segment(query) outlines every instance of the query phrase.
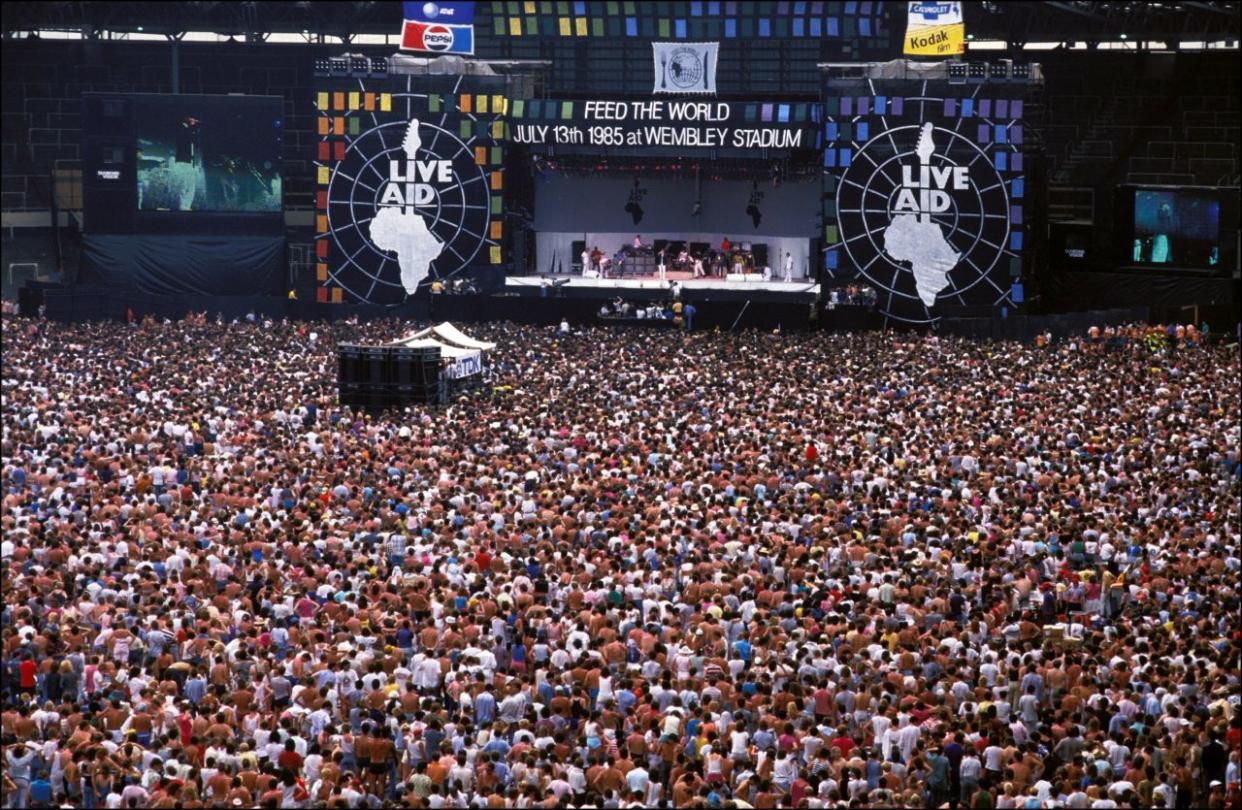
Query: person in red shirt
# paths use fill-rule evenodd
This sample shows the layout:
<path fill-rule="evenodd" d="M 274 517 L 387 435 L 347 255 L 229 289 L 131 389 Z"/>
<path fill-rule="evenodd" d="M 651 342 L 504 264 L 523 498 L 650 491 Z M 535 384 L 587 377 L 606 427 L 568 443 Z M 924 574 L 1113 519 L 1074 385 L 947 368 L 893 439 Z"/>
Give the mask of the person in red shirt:
<path fill-rule="evenodd" d="M 843 758 L 848 757 L 849 753 L 856 745 L 855 741 L 849 736 L 847 728 L 843 726 L 838 729 L 838 736 L 832 740 L 830 744 L 839 750 Z"/>
<path fill-rule="evenodd" d="M 19 685 L 22 692 L 33 694 L 36 690 L 36 665 L 31 656 L 25 656 L 19 664 Z"/>
<path fill-rule="evenodd" d="M 285 742 L 284 750 L 278 756 L 277 763 L 280 768 L 291 772 L 295 774 L 299 772 L 301 768 L 303 759 L 301 755 L 297 753 L 294 741 L 290 739 Z"/>

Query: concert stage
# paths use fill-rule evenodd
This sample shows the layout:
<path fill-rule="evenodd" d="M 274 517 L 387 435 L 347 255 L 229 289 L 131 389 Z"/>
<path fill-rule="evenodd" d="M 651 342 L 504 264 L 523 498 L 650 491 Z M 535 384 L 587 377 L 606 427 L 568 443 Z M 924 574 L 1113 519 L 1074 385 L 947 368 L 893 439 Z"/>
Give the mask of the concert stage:
<path fill-rule="evenodd" d="M 545 276 L 513 276 L 505 278 L 505 290 L 523 295 L 540 294 L 540 290 L 547 289 L 547 294 L 588 298 L 605 297 L 628 297 L 639 291 L 645 299 L 654 294 L 668 296 L 669 284 L 654 277 L 612 278 L 549 275 Z M 687 278 L 686 274 L 669 272 L 668 279 L 677 281 L 683 298 L 712 297 L 712 293 L 726 292 L 736 294 L 762 296 L 764 300 L 814 301 L 820 285 L 804 281 L 763 281 L 761 276 L 753 275 L 744 280 L 734 278 Z"/>

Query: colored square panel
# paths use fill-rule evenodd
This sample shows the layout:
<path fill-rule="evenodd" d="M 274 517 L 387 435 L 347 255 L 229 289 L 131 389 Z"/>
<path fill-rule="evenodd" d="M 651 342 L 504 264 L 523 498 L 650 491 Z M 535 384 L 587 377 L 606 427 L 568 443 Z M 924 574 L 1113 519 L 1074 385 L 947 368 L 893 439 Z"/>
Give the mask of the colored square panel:
<path fill-rule="evenodd" d="M 560 36 L 570 36 L 572 31 L 571 21 L 570 18 L 562 17 L 558 21 L 558 29 Z"/>
<path fill-rule="evenodd" d="M 329 245 L 326 239 L 320 239 L 316 241 L 316 256 L 320 258 L 327 258 Z"/>
<path fill-rule="evenodd" d="M 871 97 L 867 96 L 858 98 L 855 110 L 855 114 L 862 116 L 869 115 Z"/>
<path fill-rule="evenodd" d="M 1015 231 L 1010 233 L 1010 250 L 1017 252 L 1022 250 L 1023 240 L 1023 233 L 1020 231 Z"/>
<path fill-rule="evenodd" d="M 721 13 L 721 4 L 716 0 L 711 0 L 707 5 L 707 14 L 711 16 L 719 16 Z"/>
<path fill-rule="evenodd" d="M 853 136 L 853 122 L 846 121 L 840 123 L 840 129 L 839 140 L 846 142 L 851 141 Z"/>
<path fill-rule="evenodd" d="M 828 148 L 824 150 L 823 164 L 825 168 L 836 168 L 836 159 L 837 153 L 834 148 Z"/>
<path fill-rule="evenodd" d="M 319 185 L 328 185 L 330 178 L 330 171 L 328 167 L 324 166 L 317 167 L 317 181 Z"/>
<path fill-rule="evenodd" d="M 677 19 L 674 24 L 674 36 L 677 38 L 685 38 L 687 35 L 687 22 L 683 19 Z"/>
<path fill-rule="evenodd" d="M 472 122 L 468 120 L 464 120 L 460 122 L 459 129 L 459 136 L 464 141 L 470 140 L 473 136 Z"/>
<path fill-rule="evenodd" d="M 482 114 L 487 114 L 490 108 L 489 103 L 489 97 L 486 95 L 480 95 L 474 98 L 475 112 Z"/>
<path fill-rule="evenodd" d="M 865 37 L 870 37 L 872 33 L 872 24 L 870 18 L 863 17 L 858 20 L 858 35 Z"/>
<path fill-rule="evenodd" d="M 561 106 L 561 119 L 568 120 L 573 118 L 573 101 L 564 101 Z"/>
<path fill-rule="evenodd" d="M 774 30 L 775 36 L 781 38 L 785 38 L 790 35 L 789 28 L 789 21 L 786 17 L 782 16 L 775 19 Z"/>
<path fill-rule="evenodd" d="M 429 112 L 439 112 L 441 108 L 442 102 L 441 96 L 438 94 L 432 94 L 428 96 L 427 104 Z"/>
<path fill-rule="evenodd" d="M 503 222 L 498 220 L 490 223 L 489 238 L 495 240 L 501 239 L 503 234 Z"/>
<path fill-rule="evenodd" d="M 605 33 L 604 19 L 596 17 L 598 18 L 591 20 L 591 35 L 595 37 L 603 37 Z"/>
<path fill-rule="evenodd" d="M 498 37 L 505 35 L 507 28 L 506 30 L 505 18 L 497 16 L 493 18 L 493 33 Z"/>
<path fill-rule="evenodd" d="M 473 103 L 472 96 L 463 93 L 459 98 L 459 110 L 463 113 L 471 113 L 473 110 Z"/>
<path fill-rule="evenodd" d="M 1005 151 L 998 151 L 993 154 L 994 162 L 994 166 L 997 171 L 1008 171 L 1008 161 L 1009 153 Z"/>
<path fill-rule="evenodd" d="M 316 280 L 321 283 L 326 282 L 328 278 L 327 267 L 327 263 L 316 263 Z"/>
<path fill-rule="evenodd" d="M 825 99 L 824 112 L 826 116 L 835 116 L 839 115 L 839 100 L 836 96 Z"/>
<path fill-rule="evenodd" d="M 761 37 L 771 37 L 771 21 L 767 18 L 760 18 L 758 21 L 758 35 Z"/>
<path fill-rule="evenodd" d="M 329 302 L 329 290 L 325 287 L 320 287 L 316 289 L 316 302 L 325 304 Z"/>
<path fill-rule="evenodd" d="M 788 123 L 790 120 L 790 105 L 786 104 L 779 104 L 777 107 L 777 121 L 783 123 Z"/>
<path fill-rule="evenodd" d="M 983 99 L 978 102 L 979 116 L 986 118 L 991 116 L 992 101 L 989 99 Z"/>
<path fill-rule="evenodd" d="M 645 37 L 655 37 L 655 24 L 654 20 L 648 17 L 643 17 L 640 21 L 640 27 L 641 35 Z"/>
<path fill-rule="evenodd" d="M 328 117 L 322 116 L 318 118 L 318 135 L 325 136 L 329 134 L 330 126 L 330 121 Z"/>
<path fill-rule="evenodd" d="M 622 20 L 615 18 L 611 18 L 607 20 L 607 35 L 613 37 L 619 37 L 622 33 Z"/>
<path fill-rule="evenodd" d="M 588 35 L 588 21 L 583 17 L 575 18 L 574 27 L 575 35 L 581 37 Z"/>
<path fill-rule="evenodd" d="M 512 113 L 513 117 L 524 117 L 526 110 L 526 104 L 524 99 L 517 99 L 513 100 Z"/>
<path fill-rule="evenodd" d="M 1021 119 L 1023 116 L 1023 100 L 1019 99 L 1012 100 L 1010 107 L 1010 117 L 1014 119 Z"/>
<path fill-rule="evenodd" d="M 1010 211 L 1010 222 L 1013 224 L 1022 224 L 1023 220 L 1023 210 L 1022 206 L 1011 206 Z"/>
<path fill-rule="evenodd" d="M 491 198 L 490 211 L 492 215 L 498 216 L 502 213 L 503 197 L 494 195 Z"/>
<path fill-rule="evenodd" d="M 345 135 L 345 118 L 339 116 L 334 118 L 333 123 L 333 135 Z"/>
<path fill-rule="evenodd" d="M 825 124 L 825 139 L 830 142 L 838 140 L 839 134 L 839 127 L 836 121 L 830 121 Z"/>
<path fill-rule="evenodd" d="M 348 93 L 348 110 L 359 110 L 361 103 L 360 93 L 356 91 L 353 91 Z"/>
<path fill-rule="evenodd" d="M 508 32 L 510 36 L 522 36 L 522 23 L 521 18 L 513 17 L 508 18 Z"/>
<path fill-rule="evenodd" d="M 725 37 L 730 38 L 737 38 L 737 21 L 734 19 L 725 19 Z"/>
<path fill-rule="evenodd" d="M 834 270 L 838 268 L 839 262 L 838 251 L 834 249 L 827 251 L 825 260 L 826 262 L 827 269 Z"/>
<path fill-rule="evenodd" d="M 1010 170 L 1016 172 L 1021 172 L 1023 169 L 1023 152 L 1013 152 L 1010 161 Z"/>
<path fill-rule="evenodd" d="M 328 221 L 326 215 L 318 215 L 316 218 L 316 232 L 322 234 L 328 232 Z"/>
<path fill-rule="evenodd" d="M 793 21 L 793 36 L 798 37 L 803 37 L 805 34 L 805 20 L 801 18 L 795 18 Z"/>
<path fill-rule="evenodd" d="M 1007 127 L 1003 124 L 999 124 L 993 126 L 993 135 L 995 143 L 999 144 L 1003 144 L 1007 143 Z"/>
<path fill-rule="evenodd" d="M 835 17 L 829 17 L 826 21 L 826 36 L 833 37 L 838 37 L 840 32 L 839 27 L 839 20 Z"/>
<path fill-rule="evenodd" d="M 364 94 L 363 107 L 364 111 L 374 111 L 376 106 L 376 94 L 373 92 L 367 92 Z"/>
<path fill-rule="evenodd" d="M 1024 178 L 1019 177 L 1012 180 L 1010 184 L 1010 196 L 1014 199 L 1020 199 L 1024 197 Z"/>
<path fill-rule="evenodd" d="M 1014 124 L 1009 126 L 1009 138 L 1010 142 L 1016 145 L 1021 145 L 1024 141 L 1024 129 L 1022 124 Z"/>
<path fill-rule="evenodd" d="M 813 38 L 820 38 L 823 34 L 822 20 L 817 17 L 812 17 L 809 22 L 809 36 Z"/>
<path fill-rule="evenodd" d="M 852 150 L 849 148 L 843 148 L 839 150 L 838 164 L 843 168 L 847 168 L 850 164 L 852 159 Z"/>
<path fill-rule="evenodd" d="M 332 96 L 332 109 L 338 111 L 343 110 L 345 106 L 345 94 L 342 92 L 334 92 Z"/>
<path fill-rule="evenodd" d="M 1006 118 L 1009 114 L 1009 108 L 1010 104 L 1008 99 L 998 99 L 995 103 L 995 115 L 999 118 Z"/>
<path fill-rule="evenodd" d="M 326 91 L 317 93 L 316 108 L 321 111 L 327 109 L 329 105 L 329 95 Z"/>
<path fill-rule="evenodd" d="M 343 290 L 339 287 L 334 287 L 331 291 L 331 302 L 335 304 L 340 304 L 343 300 Z"/>
<path fill-rule="evenodd" d="M 525 20 L 525 33 L 529 36 L 536 36 L 539 32 L 539 19 L 535 17 L 527 17 Z"/>
<path fill-rule="evenodd" d="M 486 164 L 487 158 L 486 149 L 483 147 L 474 147 L 474 158 L 476 165 L 482 166 Z"/>
<path fill-rule="evenodd" d="M 764 122 L 771 122 L 773 115 L 773 104 L 764 103 L 761 108 L 760 120 Z"/>
<path fill-rule="evenodd" d="M 620 4 L 614 0 L 609 0 L 606 4 L 606 13 L 611 16 L 617 16 L 620 12 Z"/>
<path fill-rule="evenodd" d="M 356 136 L 360 134 L 360 120 L 356 117 L 351 117 L 348 121 L 348 134 L 352 136 Z"/>
<path fill-rule="evenodd" d="M 982 144 L 987 144 L 990 142 L 991 132 L 990 128 L 987 124 L 979 123 L 977 130 L 977 143 Z"/>
<path fill-rule="evenodd" d="M 316 191 L 316 207 L 321 210 L 326 210 L 328 203 L 328 196 L 326 191 Z"/>
<path fill-rule="evenodd" d="M 383 112 L 391 112 L 391 93 L 380 93 L 380 110 Z"/>
<path fill-rule="evenodd" d="M 523 4 L 523 14 L 532 15 L 537 13 L 536 8 L 536 3 L 532 0 L 527 0 Z"/>
<path fill-rule="evenodd" d="M 701 17 L 703 14 L 703 3 L 697 0 L 690 3 L 690 15 L 693 17 Z"/>
<path fill-rule="evenodd" d="M 861 121 L 856 123 L 855 134 L 855 139 L 859 142 L 866 142 L 869 138 L 869 123 L 865 121 Z"/>
<path fill-rule="evenodd" d="M 490 264 L 497 265 L 502 263 L 501 250 L 500 246 L 490 246 L 489 253 L 489 260 Z"/>
<path fill-rule="evenodd" d="M 882 95 L 878 95 L 874 97 L 872 108 L 875 115 L 885 115 L 887 107 L 887 97 Z"/>
<path fill-rule="evenodd" d="M 346 145 L 344 141 L 338 141 L 333 144 L 334 150 L 333 159 L 338 162 L 345 160 Z M 350 123 L 356 123 L 352 119 Z"/>
<path fill-rule="evenodd" d="M 494 191 L 500 191 L 503 187 L 503 174 L 499 171 L 492 171 L 490 174 L 490 189 Z"/>
<path fill-rule="evenodd" d="M 630 17 L 625 18 L 625 30 L 626 36 L 633 37 L 638 36 L 638 23 L 636 18 Z"/>
<path fill-rule="evenodd" d="M 577 16 L 586 16 L 586 4 L 584 0 L 575 0 L 573 7 L 573 13 Z"/>
<path fill-rule="evenodd" d="M 666 19 L 662 19 L 658 21 L 659 38 L 671 38 L 671 32 L 670 21 Z"/>
<path fill-rule="evenodd" d="M 326 161 L 330 159 L 329 157 L 330 153 L 328 141 L 321 141 L 318 143 L 317 156 L 317 160 L 321 161 Z"/>
<path fill-rule="evenodd" d="M 850 97 L 842 97 L 840 100 L 840 114 L 844 116 L 849 116 L 853 114 L 853 99 Z"/>
<path fill-rule="evenodd" d="M 837 224 L 825 225 L 825 242 L 828 244 L 836 244 L 839 238 L 838 228 Z"/>
<path fill-rule="evenodd" d="M 491 128 L 491 136 L 493 140 L 500 140 L 505 138 L 505 122 L 500 120 L 492 121 Z"/>
<path fill-rule="evenodd" d="M 489 151 L 490 155 L 490 164 L 498 166 L 502 165 L 504 162 L 503 147 L 491 147 Z"/>
<path fill-rule="evenodd" d="M 897 96 L 891 99 L 891 115 L 900 116 L 904 113 L 904 97 Z"/>
<path fill-rule="evenodd" d="M 943 115 L 946 117 L 957 117 L 957 103 L 956 99 L 946 98 L 943 103 Z"/>
<path fill-rule="evenodd" d="M 960 116 L 964 118 L 971 117 L 974 115 L 974 110 L 975 100 L 972 98 L 965 98 L 961 100 L 961 109 Z"/>

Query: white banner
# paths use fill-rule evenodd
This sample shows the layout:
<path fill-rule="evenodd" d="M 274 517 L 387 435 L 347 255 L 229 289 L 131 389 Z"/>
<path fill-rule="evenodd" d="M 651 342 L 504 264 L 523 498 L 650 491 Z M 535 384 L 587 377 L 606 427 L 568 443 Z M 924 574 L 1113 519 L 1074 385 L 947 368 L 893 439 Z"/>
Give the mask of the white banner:
<path fill-rule="evenodd" d="M 481 369 L 481 357 L 477 351 L 460 357 L 444 366 L 445 376 L 449 379 L 459 379 L 479 373 Z"/>
<path fill-rule="evenodd" d="M 653 94 L 716 94 L 716 77 L 719 43 L 654 42 L 653 46 L 654 76 Z"/>

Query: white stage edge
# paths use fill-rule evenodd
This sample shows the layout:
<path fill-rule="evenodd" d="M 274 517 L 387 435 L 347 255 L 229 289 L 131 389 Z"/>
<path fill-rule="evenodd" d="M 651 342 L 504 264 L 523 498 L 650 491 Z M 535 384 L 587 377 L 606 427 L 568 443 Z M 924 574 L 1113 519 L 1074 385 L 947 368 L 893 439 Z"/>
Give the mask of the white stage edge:
<path fill-rule="evenodd" d="M 651 278 L 627 279 L 585 278 L 580 276 L 551 275 L 547 276 L 511 276 L 506 278 L 505 288 L 537 287 L 546 282 L 556 281 L 560 286 L 579 288 L 597 288 L 625 290 L 659 290 L 668 288 L 668 283 Z M 743 281 L 713 278 L 683 280 L 677 283 L 685 290 L 762 291 L 784 293 L 816 293 L 819 284 L 802 281 Z"/>

